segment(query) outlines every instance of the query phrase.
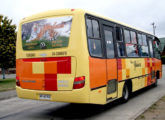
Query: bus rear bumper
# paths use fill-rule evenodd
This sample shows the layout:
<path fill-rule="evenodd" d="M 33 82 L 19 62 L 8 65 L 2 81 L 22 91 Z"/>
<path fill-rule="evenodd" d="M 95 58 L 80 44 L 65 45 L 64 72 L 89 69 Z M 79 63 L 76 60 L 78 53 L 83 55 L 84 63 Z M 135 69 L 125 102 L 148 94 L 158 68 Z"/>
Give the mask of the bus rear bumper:
<path fill-rule="evenodd" d="M 86 91 L 88 90 L 84 88 L 70 91 L 46 91 L 36 90 L 24 89 L 20 87 L 16 86 L 17 97 L 27 99 L 40 100 L 52 101 L 61 102 L 78 103 L 89 103 L 89 91 Z M 50 95 L 50 99 L 41 99 L 40 96 L 41 95 Z"/>

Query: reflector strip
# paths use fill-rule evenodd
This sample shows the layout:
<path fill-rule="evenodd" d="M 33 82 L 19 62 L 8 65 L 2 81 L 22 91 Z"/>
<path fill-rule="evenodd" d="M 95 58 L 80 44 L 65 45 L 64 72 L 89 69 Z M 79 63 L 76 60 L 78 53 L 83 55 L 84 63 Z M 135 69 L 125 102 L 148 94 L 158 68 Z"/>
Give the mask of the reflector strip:
<path fill-rule="evenodd" d="M 81 80 L 83 81 L 75 81 L 74 84 L 77 85 L 75 84 L 80 84 L 85 83 L 85 80 Z"/>

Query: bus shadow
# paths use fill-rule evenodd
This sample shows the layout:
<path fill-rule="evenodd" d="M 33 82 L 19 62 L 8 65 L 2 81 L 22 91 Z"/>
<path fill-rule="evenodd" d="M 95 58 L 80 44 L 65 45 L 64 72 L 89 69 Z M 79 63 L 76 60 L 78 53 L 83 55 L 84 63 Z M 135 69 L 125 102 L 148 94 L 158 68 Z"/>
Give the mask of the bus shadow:
<path fill-rule="evenodd" d="M 45 113 L 46 116 L 50 116 L 52 118 L 49 120 L 62 119 L 89 119 L 93 117 L 96 117 L 103 113 L 107 111 L 109 111 L 114 110 L 112 109 L 122 104 L 121 100 L 120 99 L 115 101 L 114 101 L 105 105 L 101 105 L 87 104 L 68 104 L 59 108 L 55 108 L 49 109 L 47 113 Z M 130 100 L 146 92 L 152 88 L 153 87 L 148 87 L 143 89 L 142 89 L 132 94 L 131 98 L 130 99 Z"/>
<path fill-rule="evenodd" d="M 141 89 L 137 91 L 132 94 L 130 99 L 133 98 L 138 97 L 138 96 L 143 94 L 144 93 L 145 93 L 150 90 L 153 89 L 155 89 L 157 87 L 152 86 L 148 86 L 148 87 Z M 158 87 L 159 86 L 158 84 L 157 88 Z"/>
<path fill-rule="evenodd" d="M 74 103 L 68 104 L 66 105 L 56 109 L 51 109 L 47 110 L 50 111 L 46 113 L 45 112 L 46 116 L 51 116 L 51 120 L 62 119 L 88 119 L 92 117 L 94 117 L 101 114 L 102 113 L 108 110 L 108 111 L 121 104 L 120 100 L 115 100 L 117 101 L 114 101 L 106 105 L 102 105 L 88 104 L 72 104 Z"/>

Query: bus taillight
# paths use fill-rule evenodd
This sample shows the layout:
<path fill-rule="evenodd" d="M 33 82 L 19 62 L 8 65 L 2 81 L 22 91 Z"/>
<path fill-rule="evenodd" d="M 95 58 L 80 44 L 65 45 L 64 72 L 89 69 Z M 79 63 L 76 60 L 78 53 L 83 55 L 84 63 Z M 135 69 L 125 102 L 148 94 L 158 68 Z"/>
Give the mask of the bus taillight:
<path fill-rule="evenodd" d="M 71 9 L 71 11 L 75 11 L 75 9 Z"/>
<path fill-rule="evenodd" d="M 73 90 L 74 89 L 78 89 L 84 87 L 85 83 L 85 76 L 81 76 L 83 77 L 76 77 L 74 80 Z"/>
<path fill-rule="evenodd" d="M 19 86 L 20 86 L 20 81 L 18 76 L 16 76 L 16 85 Z"/>

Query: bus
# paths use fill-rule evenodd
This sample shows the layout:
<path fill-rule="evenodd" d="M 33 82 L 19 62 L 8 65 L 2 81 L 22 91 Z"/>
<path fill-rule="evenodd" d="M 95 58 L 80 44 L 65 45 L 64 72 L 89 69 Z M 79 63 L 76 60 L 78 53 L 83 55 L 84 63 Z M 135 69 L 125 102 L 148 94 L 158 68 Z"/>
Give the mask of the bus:
<path fill-rule="evenodd" d="M 125 102 L 129 100 L 131 93 L 148 86 L 157 86 L 158 79 L 162 78 L 162 66 L 160 58 L 160 52 L 159 48 L 160 42 L 157 37 L 149 33 L 119 22 L 112 19 L 79 9 L 64 9 L 62 10 L 55 10 L 39 13 L 23 19 L 19 25 L 16 46 L 16 89 L 18 97 L 28 99 L 73 103 L 106 104 L 120 98 Z"/>

